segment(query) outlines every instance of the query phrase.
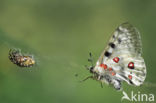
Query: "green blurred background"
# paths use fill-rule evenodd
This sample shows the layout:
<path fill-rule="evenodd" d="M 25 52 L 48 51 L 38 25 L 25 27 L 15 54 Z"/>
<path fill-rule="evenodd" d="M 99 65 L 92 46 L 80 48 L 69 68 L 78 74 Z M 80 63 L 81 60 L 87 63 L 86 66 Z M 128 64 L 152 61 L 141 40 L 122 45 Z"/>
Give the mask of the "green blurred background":
<path fill-rule="evenodd" d="M 116 27 L 122 23 L 128 21 L 139 29 L 142 38 L 143 46 L 143 56 L 145 60 L 147 68 L 147 72 L 146 85 L 139 87 L 134 87 L 130 86 L 125 83 L 123 85 L 124 90 L 130 95 L 130 91 L 145 93 L 149 94 L 150 93 L 156 94 L 156 68 L 155 64 L 156 50 L 155 43 L 156 45 L 156 11 L 156 0 L 0 0 L 0 103 L 116 103 L 121 103 L 122 92 L 117 92 L 111 87 L 104 85 L 104 88 L 101 88 L 99 83 L 93 80 L 89 80 L 82 83 L 78 82 L 91 74 L 83 67 L 90 64 L 87 61 L 89 52 L 92 52 L 94 57 L 95 63 L 103 50 Z M 8 56 L 8 52 L 10 48 L 20 48 L 23 52 L 33 54 L 38 64 L 32 68 L 22 68 L 18 67 L 9 61 Z M 123 103 L 128 103 L 130 102 L 124 99 Z"/>

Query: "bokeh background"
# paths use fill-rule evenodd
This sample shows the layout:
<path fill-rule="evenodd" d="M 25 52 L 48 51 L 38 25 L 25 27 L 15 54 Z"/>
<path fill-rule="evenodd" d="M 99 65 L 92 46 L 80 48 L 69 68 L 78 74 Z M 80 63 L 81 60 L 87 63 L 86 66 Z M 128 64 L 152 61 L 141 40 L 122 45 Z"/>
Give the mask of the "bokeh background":
<path fill-rule="evenodd" d="M 88 80 L 82 83 L 78 82 L 91 74 L 84 68 L 84 65 L 90 65 L 87 61 L 89 52 L 92 52 L 94 57 L 95 63 L 103 50 L 116 27 L 122 23 L 128 21 L 139 29 L 142 38 L 143 46 L 143 56 L 145 60 L 147 68 L 147 77 L 143 86 L 139 87 L 134 87 L 130 86 L 125 83 L 123 85 L 124 90 L 129 94 L 133 90 L 136 94 L 139 91 L 144 94 L 150 94 L 148 93 L 156 94 L 156 68 L 155 64 L 156 50 L 155 43 L 156 45 L 156 11 L 156 0 L 0 0 L 0 103 L 108 103 L 121 102 L 122 92 L 118 92 L 111 87 L 106 85 L 102 89 L 99 82 L 92 80 Z M 33 54 L 38 64 L 31 68 L 20 68 L 9 61 L 8 56 L 8 52 L 10 48 L 20 48 L 24 53 Z M 128 103 L 130 102 L 124 99 L 123 103 Z"/>

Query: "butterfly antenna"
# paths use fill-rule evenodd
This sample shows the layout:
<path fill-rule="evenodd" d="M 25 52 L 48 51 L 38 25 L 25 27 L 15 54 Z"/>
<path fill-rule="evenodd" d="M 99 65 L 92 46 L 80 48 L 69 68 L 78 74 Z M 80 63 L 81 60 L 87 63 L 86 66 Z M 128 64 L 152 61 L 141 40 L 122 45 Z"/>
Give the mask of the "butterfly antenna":
<path fill-rule="evenodd" d="M 90 51 L 89 56 L 90 56 L 88 60 L 91 64 L 93 68 L 93 60 L 92 53 Z"/>

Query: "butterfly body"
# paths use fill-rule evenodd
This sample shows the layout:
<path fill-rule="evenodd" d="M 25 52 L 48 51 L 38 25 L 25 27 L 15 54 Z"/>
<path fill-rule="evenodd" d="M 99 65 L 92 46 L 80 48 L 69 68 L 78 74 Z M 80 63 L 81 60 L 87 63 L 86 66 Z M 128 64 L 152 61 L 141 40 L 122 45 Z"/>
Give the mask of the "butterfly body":
<path fill-rule="evenodd" d="M 140 86 L 144 81 L 146 77 L 146 68 L 144 60 L 141 56 L 142 51 L 142 47 L 140 35 L 136 28 L 131 25 L 132 24 L 127 23 L 123 23 L 117 28 L 110 40 L 107 47 L 106 48 L 102 53 L 96 64 L 96 66 L 90 70 L 93 74 L 93 78 L 103 83 L 103 82 L 114 86 L 115 89 L 120 90 L 121 88 L 121 82 L 124 81 L 131 85 L 138 86 Z"/>

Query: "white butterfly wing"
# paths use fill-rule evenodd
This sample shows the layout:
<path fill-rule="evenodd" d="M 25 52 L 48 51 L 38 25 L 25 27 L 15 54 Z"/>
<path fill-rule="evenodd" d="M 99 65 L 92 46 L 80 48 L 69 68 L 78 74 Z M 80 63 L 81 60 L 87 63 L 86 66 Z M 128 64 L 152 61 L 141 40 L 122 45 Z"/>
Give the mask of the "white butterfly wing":
<path fill-rule="evenodd" d="M 142 47 L 140 35 L 137 29 L 130 24 L 128 23 L 123 23 L 117 28 L 109 42 L 109 44 L 104 51 L 100 57 L 97 63 L 97 65 L 102 64 L 106 64 L 108 68 L 106 69 L 112 68 L 112 70 L 113 71 L 106 70 L 109 72 L 104 72 L 104 76 L 105 75 L 109 73 L 112 73 L 112 71 L 115 73 L 115 75 L 109 75 L 114 84 L 117 85 L 117 89 L 119 87 L 120 89 L 120 81 L 125 81 L 129 84 L 137 86 L 140 86 L 144 81 L 146 77 L 146 68 L 144 60 L 141 56 L 142 51 Z"/>

